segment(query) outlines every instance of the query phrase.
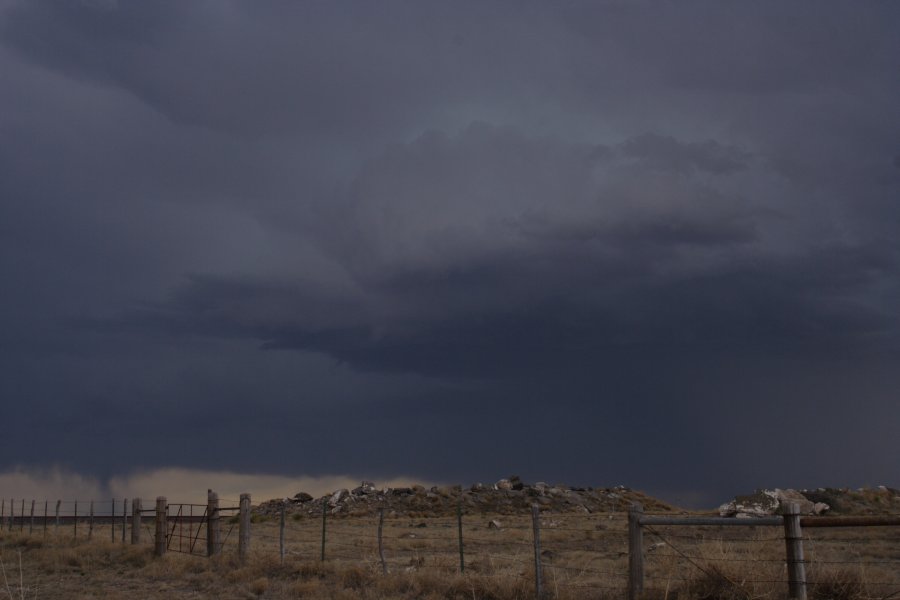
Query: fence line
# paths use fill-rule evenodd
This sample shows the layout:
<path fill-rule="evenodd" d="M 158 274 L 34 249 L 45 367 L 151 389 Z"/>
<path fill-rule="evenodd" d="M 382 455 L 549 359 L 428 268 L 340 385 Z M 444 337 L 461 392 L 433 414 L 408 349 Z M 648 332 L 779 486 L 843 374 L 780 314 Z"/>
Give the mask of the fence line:
<path fill-rule="evenodd" d="M 280 562 L 292 559 L 364 563 L 384 574 L 428 570 L 455 573 L 509 574 L 533 580 L 535 597 L 540 599 L 564 589 L 608 591 L 636 600 L 644 593 L 645 581 L 668 587 L 674 583 L 689 585 L 701 577 L 731 585 L 786 586 L 789 597 L 806 600 L 810 588 L 826 584 L 821 569 L 830 565 L 857 566 L 872 574 L 863 584 L 879 591 L 879 596 L 900 594 L 900 558 L 896 546 L 889 555 L 865 545 L 881 540 L 876 535 L 859 536 L 859 528 L 882 532 L 884 543 L 895 543 L 888 529 L 900 526 L 900 516 L 874 517 L 801 517 L 798 505 L 787 505 L 782 516 L 748 519 L 647 515 L 637 503 L 627 513 L 563 515 L 543 512 L 534 504 L 531 515 L 506 515 L 500 521 L 466 513 L 460 504 L 454 518 L 387 517 L 383 508 L 370 517 L 348 521 L 330 514 L 327 502 L 317 518 L 302 514 L 288 515 L 284 501 L 272 521 L 253 522 L 250 494 L 242 494 L 237 506 L 222 506 L 218 495 L 209 489 L 206 503 L 171 503 L 160 495 L 151 509 L 143 509 L 142 498 L 102 500 L 44 500 L 0 499 L 0 531 L 62 539 L 68 527 L 73 539 L 91 540 L 101 528 L 109 527 L 109 541 L 125 544 L 129 527 L 131 545 L 149 544 L 157 557 L 169 552 L 211 557 L 236 544 L 236 557 L 243 563 L 253 552 L 276 553 Z M 731 563 L 752 574 L 737 581 L 724 570 Z M 810 532 L 839 531 L 831 537 Z"/>
<path fill-rule="evenodd" d="M 630 515 L 631 532 L 629 556 L 637 565 L 630 571 L 628 594 L 630 600 L 640 597 L 645 580 L 668 581 L 692 581 L 693 577 L 683 574 L 673 576 L 672 569 L 661 574 L 659 567 L 651 576 L 644 573 L 644 558 L 652 556 L 657 565 L 668 562 L 685 563 L 708 578 L 735 589 L 748 585 L 763 584 L 786 585 L 789 599 L 806 600 L 811 589 L 833 585 L 832 581 L 820 574 L 821 566 L 836 565 L 865 567 L 870 573 L 880 568 L 885 580 L 859 578 L 859 586 L 882 589 L 875 597 L 889 597 L 900 593 L 900 559 L 886 560 L 875 555 L 871 558 L 847 559 L 844 547 L 849 540 L 856 540 L 872 545 L 880 540 L 873 534 L 862 538 L 839 536 L 835 539 L 813 538 L 808 530 L 828 530 L 852 528 L 895 527 L 900 525 L 900 516 L 859 517 L 801 517 L 799 504 L 787 503 L 781 516 L 747 519 L 644 516 L 639 505 L 634 506 Z M 742 540 L 734 536 L 716 538 L 714 530 L 755 529 L 779 527 L 783 530 L 782 536 L 746 537 Z M 729 563 L 738 563 L 741 573 L 750 573 L 750 563 L 756 564 L 757 574 L 744 575 L 740 583 L 730 578 L 722 567 Z M 690 535 L 660 531 L 664 528 L 704 528 L 703 532 Z M 722 555 L 710 556 L 709 547 L 698 550 L 702 545 L 709 545 L 712 540 L 721 543 Z M 659 542 L 651 547 L 643 548 L 644 531 Z M 767 557 L 760 557 L 752 553 L 754 547 L 765 549 Z M 779 542 L 784 545 L 779 559 L 776 546 Z M 887 534 L 885 541 L 897 543 Z M 670 550 L 651 553 L 660 547 Z M 837 544 L 843 548 L 830 548 Z M 731 546 L 739 542 L 737 549 Z"/>

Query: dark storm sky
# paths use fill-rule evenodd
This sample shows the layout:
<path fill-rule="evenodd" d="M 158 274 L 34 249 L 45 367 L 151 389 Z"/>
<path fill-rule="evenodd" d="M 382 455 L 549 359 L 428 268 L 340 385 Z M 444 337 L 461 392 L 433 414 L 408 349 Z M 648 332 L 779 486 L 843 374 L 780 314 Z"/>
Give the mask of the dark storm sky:
<path fill-rule="evenodd" d="M 105 478 L 144 468 L 175 466 L 295 475 L 355 474 L 376 480 L 403 473 L 466 483 L 517 473 L 530 480 L 629 486 L 705 504 L 760 486 L 900 485 L 900 312 L 900 4 L 893 2 L 307 2 L 1 1 L 0 8 L 0 392 L 3 423 L 0 469 L 60 467 Z"/>

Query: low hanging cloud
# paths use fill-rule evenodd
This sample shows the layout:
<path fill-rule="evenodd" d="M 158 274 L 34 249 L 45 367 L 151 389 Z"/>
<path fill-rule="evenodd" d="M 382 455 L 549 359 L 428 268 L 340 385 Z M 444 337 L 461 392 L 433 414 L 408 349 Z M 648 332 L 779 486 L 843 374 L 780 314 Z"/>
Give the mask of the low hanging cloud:
<path fill-rule="evenodd" d="M 24 498 L 39 500 L 68 500 L 83 499 L 87 500 L 105 497 L 103 486 L 97 478 L 89 475 L 83 475 L 57 467 L 45 468 L 28 468 L 20 467 L 0 474 L 0 493 L 6 499 L 13 498 L 20 499 Z"/>
<path fill-rule="evenodd" d="M 241 493 L 250 493 L 254 503 L 272 499 L 290 498 L 301 491 L 319 497 L 340 489 L 352 489 L 360 484 L 361 478 L 346 475 L 290 476 L 179 468 L 160 468 L 123 477 L 113 477 L 107 485 L 114 496 L 127 496 L 147 498 L 163 495 L 173 502 L 188 501 L 206 497 L 207 489 L 215 490 L 221 499 L 237 500 Z M 419 482 L 411 477 L 395 477 L 376 482 L 379 487 L 405 487 Z"/>
<path fill-rule="evenodd" d="M 0 491 L 7 502 L 10 498 L 42 501 L 46 500 L 85 501 L 113 498 L 142 498 L 146 501 L 163 495 L 172 503 L 205 503 L 208 489 L 215 491 L 224 502 L 237 501 L 241 493 L 250 493 L 253 503 L 274 499 L 289 498 L 301 491 L 319 497 L 340 489 L 352 489 L 360 484 L 360 478 L 346 475 L 288 476 L 176 467 L 151 469 L 122 476 L 115 476 L 106 481 L 61 468 L 39 469 L 22 467 L 0 474 Z M 395 477 L 376 482 L 379 487 L 404 487 L 424 482 L 412 477 Z"/>
<path fill-rule="evenodd" d="M 432 131 L 406 145 L 397 145 L 363 167 L 345 195 L 321 207 L 314 243 L 351 277 L 347 286 L 322 285 L 302 271 L 269 281 L 198 276 L 176 289 L 169 301 L 122 317 L 115 325 L 196 334 L 257 339 L 268 349 L 300 349 L 324 353 L 361 370 L 405 371 L 430 375 L 492 376 L 563 368 L 587 354 L 602 358 L 625 348 L 644 347 L 649 354 L 662 347 L 717 348 L 728 345 L 758 353 L 784 347 L 827 349 L 893 342 L 898 323 L 890 308 L 899 290 L 889 282 L 897 271 L 896 248 L 826 219 L 810 218 L 810 203 L 792 196 L 792 184 L 751 151 L 711 141 L 687 142 L 648 133 L 613 145 L 570 144 L 554 138 L 532 138 L 510 129 L 474 124 L 453 136 Z M 742 188 L 748 177 L 766 186 L 748 197 Z"/>

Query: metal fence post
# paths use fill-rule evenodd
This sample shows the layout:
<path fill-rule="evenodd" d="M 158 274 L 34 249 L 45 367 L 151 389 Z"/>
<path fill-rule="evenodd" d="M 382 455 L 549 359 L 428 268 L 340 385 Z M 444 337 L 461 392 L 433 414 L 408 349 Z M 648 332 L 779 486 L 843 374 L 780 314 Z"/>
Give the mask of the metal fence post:
<path fill-rule="evenodd" d="M 249 554 L 250 542 L 251 508 L 251 498 L 249 493 L 242 493 L 240 496 L 239 513 L 239 538 L 238 549 L 239 559 L 242 563 L 246 561 Z"/>
<path fill-rule="evenodd" d="M 158 558 L 165 554 L 167 547 L 167 502 L 166 497 L 160 496 L 156 499 L 155 522 L 155 528 L 156 532 L 155 539 L 155 548 L 154 553 Z"/>
<path fill-rule="evenodd" d="M 535 597 L 539 600 L 543 597 L 542 591 L 543 587 L 542 582 L 541 547 L 540 536 L 540 524 L 539 507 L 535 503 L 532 507 L 532 522 L 533 528 L 534 550 L 535 587 Z"/>
<path fill-rule="evenodd" d="M 323 563 L 325 560 L 326 534 L 327 505 L 328 507 L 327 501 L 323 498 L 322 519 L 321 549 L 321 555 L 320 559 Z"/>
<path fill-rule="evenodd" d="M 643 561 L 643 544 L 641 524 L 641 518 L 643 514 L 643 506 L 639 503 L 634 503 L 629 507 L 628 518 L 629 562 L 628 600 L 638 600 L 643 591 L 644 566 Z"/>
<path fill-rule="evenodd" d="M 784 506 L 783 515 L 784 531 L 786 550 L 786 559 L 788 574 L 789 598 L 793 600 L 807 600 L 805 565 L 802 542 L 802 534 L 800 522 L 800 505 L 796 503 L 788 503 Z"/>
<path fill-rule="evenodd" d="M 458 545 L 460 565 L 460 573 L 464 573 L 465 566 L 464 555 L 463 529 L 462 514 L 462 495 L 460 494 L 457 505 L 457 517 L 458 539 Z"/>
<path fill-rule="evenodd" d="M 142 521 L 142 502 L 141 498 L 133 498 L 132 503 L 131 539 L 131 545 L 136 545 L 140 544 Z"/>
<path fill-rule="evenodd" d="M 279 535 L 279 550 L 280 562 L 284 564 L 285 556 L 285 533 L 286 501 L 283 501 L 280 508 Z"/>
<path fill-rule="evenodd" d="M 379 515 L 377 531 L 377 539 L 379 556 L 382 568 L 382 573 L 386 575 L 387 573 L 387 568 L 384 554 L 383 539 L 384 507 L 379 508 L 378 515 Z"/>
<path fill-rule="evenodd" d="M 219 541 L 220 528 L 219 525 L 219 501 L 218 494 L 210 489 L 208 489 L 207 518 L 207 556 L 211 557 L 217 554 L 221 548 Z"/>

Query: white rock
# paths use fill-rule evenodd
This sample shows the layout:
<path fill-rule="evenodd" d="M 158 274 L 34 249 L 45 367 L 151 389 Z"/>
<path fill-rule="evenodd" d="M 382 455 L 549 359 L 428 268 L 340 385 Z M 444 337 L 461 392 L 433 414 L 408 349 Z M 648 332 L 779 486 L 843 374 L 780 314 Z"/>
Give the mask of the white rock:
<path fill-rule="evenodd" d="M 331 498 L 329 499 L 328 504 L 333 507 L 338 505 L 338 504 L 343 498 L 345 496 L 349 493 L 347 489 L 341 489 L 334 492 Z"/>
<path fill-rule="evenodd" d="M 813 511 L 814 515 L 821 515 L 830 510 L 830 506 L 826 503 L 818 502 L 814 504 Z"/>

